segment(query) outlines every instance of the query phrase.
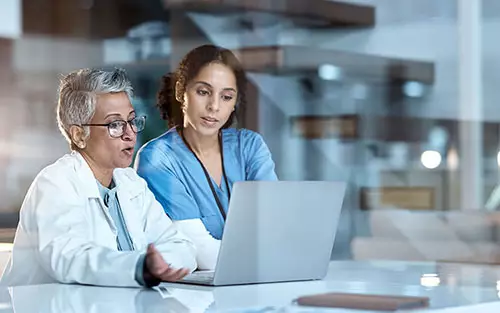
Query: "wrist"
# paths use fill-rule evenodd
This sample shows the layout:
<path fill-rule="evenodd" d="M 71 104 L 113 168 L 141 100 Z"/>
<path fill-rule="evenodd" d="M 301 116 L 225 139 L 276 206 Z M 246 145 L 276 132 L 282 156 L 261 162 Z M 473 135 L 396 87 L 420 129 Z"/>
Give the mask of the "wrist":
<path fill-rule="evenodd" d="M 148 255 L 146 255 L 145 258 L 143 268 L 143 279 L 145 287 L 150 288 L 156 286 L 158 286 L 161 282 L 161 280 L 153 275 L 149 270 L 148 265 Z"/>

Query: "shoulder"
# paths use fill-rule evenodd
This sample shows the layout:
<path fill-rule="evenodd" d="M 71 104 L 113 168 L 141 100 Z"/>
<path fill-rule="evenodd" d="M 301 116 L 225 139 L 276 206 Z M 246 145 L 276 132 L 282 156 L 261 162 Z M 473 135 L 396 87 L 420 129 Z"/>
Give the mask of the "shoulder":
<path fill-rule="evenodd" d="M 74 152 L 65 155 L 43 169 L 36 175 L 27 192 L 24 199 L 19 212 L 20 224 L 27 229 L 33 229 L 37 227 L 35 223 L 40 223 L 53 222 L 54 216 L 60 216 L 69 212 L 75 212 L 79 215 L 82 211 L 83 197 L 82 186 L 79 182 L 79 173 L 81 162 L 79 155 Z"/>
<path fill-rule="evenodd" d="M 245 142 L 256 142 L 263 143 L 264 141 L 262 135 L 254 131 L 246 129 L 241 129 L 240 131 L 241 135 L 240 135 Z"/>
<path fill-rule="evenodd" d="M 168 131 L 144 144 L 137 152 L 138 155 L 149 155 L 155 153 L 159 153 L 167 151 L 172 149 L 175 145 L 177 141 L 179 136 L 175 129 L 169 129 Z"/>
<path fill-rule="evenodd" d="M 175 129 L 171 129 L 166 132 L 160 136 L 153 139 L 143 145 L 138 151 L 136 156 L 135 167 L 138 168 L 148 165 L 155 165 L 169 163 L 169 156 L 174 154 L 177 145 L 180 138 Z"/>
<path fill-rule="evenodd" d="M 81 192 L 78 182 L 79 180 L 79 168 L 81 160 L 77 157 L 75 153 L 65 155 L 43 169 L 36 175 L 27 192 L 25 198 L 25 202 L 29 206 L 40 201 L 41 197 L 51 199 L 64 198 L 64 201 L 72 201 L 78 198 Z"/>
<path fill-rule="evenodd" d="M 232 128 L 228 128 L 223 130 L 223 136 L 226 140 L 224 141 L 237 142 L 244 147 L 257 143 L 264 143 L 262 136 L 258 133 L 254 131 L 245 128 L 239 129 Z"/>
<path fill-rule="evenodd" d="M 68 185 L 68 183 L 74 180 L 78 173 L 78 169 L 80 161 L 75 152 L 63 156 L 51 164 L 42 169 L 34 179 L 33 184 L 36 185 L 42 183 L 49 182 L 53 185 L 63 187 Z"/>

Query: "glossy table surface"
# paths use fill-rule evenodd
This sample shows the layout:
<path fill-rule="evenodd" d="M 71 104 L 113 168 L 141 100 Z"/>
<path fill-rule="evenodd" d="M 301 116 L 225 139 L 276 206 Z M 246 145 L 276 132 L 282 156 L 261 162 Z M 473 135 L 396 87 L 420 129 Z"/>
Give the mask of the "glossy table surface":
<path fill-rule="evenodd" d="M 341 309 L 323 309 L 299 307 L 292 303 L 298 296 L 330 292 L 339 292 L 369 294 L 426 296 L 430 298 L 430 308 L 421 311 L 438 312 L 500 312 L 500 267 L 479 265 L 439 263 L 399 262 L 382 261 L 378 262 L 334 261 L 330 265 L 327 277 L 320 281 L 295 282 L 219 287 L 207 287 L 178 284 L 163 284 L 159 289 L 149 290 L 137 288 L 112 288 L 54 284 L 4 288 L 0 287 L 0 312 L 30 313 L 35 312 L 159 312 L 191 313 L 214 312 L 276 313 L 343 312 L 370 312 Z"/>

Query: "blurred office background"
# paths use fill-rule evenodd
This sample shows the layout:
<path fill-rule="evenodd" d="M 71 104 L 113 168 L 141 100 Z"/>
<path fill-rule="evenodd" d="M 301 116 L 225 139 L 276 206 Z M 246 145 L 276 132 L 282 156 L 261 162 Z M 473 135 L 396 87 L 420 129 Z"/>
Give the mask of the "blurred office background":
<path fill-rule="evenodd" d="M 0 5 L 0 205 L 0 249 L 8 250 L 13 237 L 19 210 L 26 191 L 38 171 L 68 151 L 68 146 L 58 131 L 55 118 L 58 80 L 63 73 L 82 67 L 122 67 L 127 69 L 136 89 L 135 107 L 148 116 L 146 131 L 140 135 L 138 146 L 167 130 L 155 107 L 155 96 L 161 75 L 172 70 L 187 51 L 201 44 L 212 43 L 233 49 L 248 70 L 250 102 L 238 119 L 238 126 L 253 129 L 263 135 L 273 154 L 278 176 L 283 180 L 344 180 L 348 186 L 332 258 L 367 260 L 381 259 L 500 263 L 500 192 L 494 194 L 500 175 L 500 44 L 495 34 L 500 28 L 500 2 L 496 0 L 285 0 L 1 0 Z"/>

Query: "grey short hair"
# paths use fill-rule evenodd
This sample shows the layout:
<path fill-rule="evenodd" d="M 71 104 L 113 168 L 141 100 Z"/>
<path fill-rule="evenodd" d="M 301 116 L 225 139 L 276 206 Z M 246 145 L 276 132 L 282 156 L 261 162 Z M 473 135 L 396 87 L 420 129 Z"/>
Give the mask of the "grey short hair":
<path fill-rule="evenodd" d="M 96 102 L 97 95 L 101 94 L 125 92 L 132 102 L 133 92 L 133 87 L 126 73 L 123 69 L 116 69 L 111 71 L 107 71 L 98 69 L 82 69 L 71 72 L 62 78 L 59 87 L 59 96 L 57 106 L 57 121 L 60 131 L 74 149 L 69 130 L 72 125 L 80 125 L 89 123 L 95 114 Z M 86 138 L 90 133 L 89 127 L 83 127 Z"/>

